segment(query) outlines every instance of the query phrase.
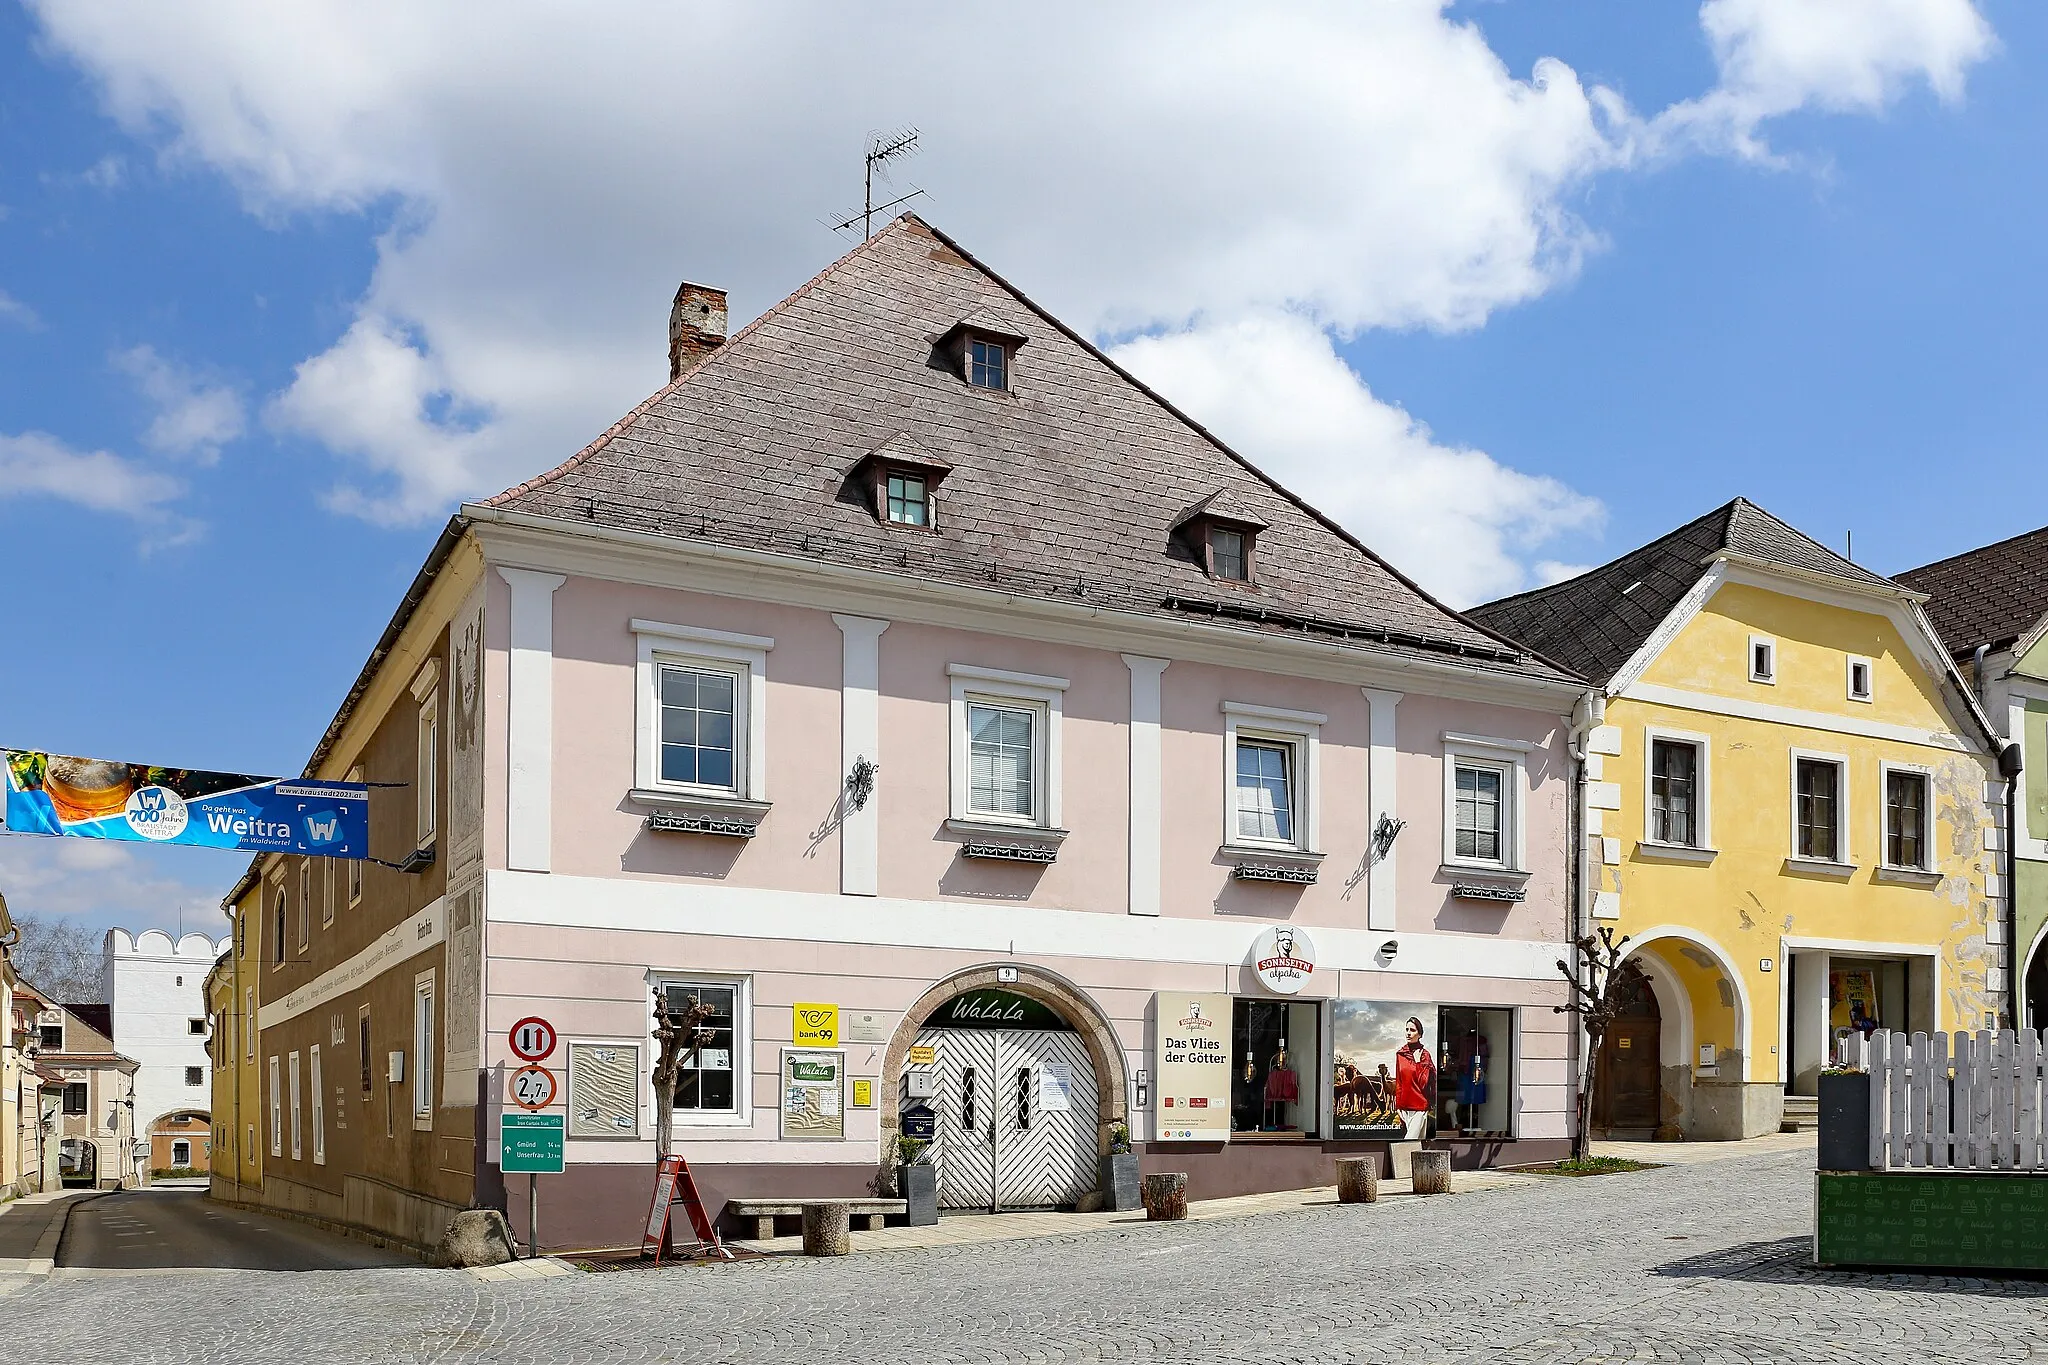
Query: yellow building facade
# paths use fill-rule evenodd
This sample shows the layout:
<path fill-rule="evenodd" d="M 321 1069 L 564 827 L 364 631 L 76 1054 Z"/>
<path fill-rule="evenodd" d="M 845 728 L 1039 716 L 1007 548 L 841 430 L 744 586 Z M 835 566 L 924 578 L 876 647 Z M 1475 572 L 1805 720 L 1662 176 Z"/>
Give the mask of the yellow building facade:
<path fill-rule="evenodd" d="M 1600 687 L 1583 733 L 1586 924 L 1627 935 L 1633 1000 L 1603 1049 L 1592 1108 L 1596 1128 L 1698 1138 L 1736 1138 L 1778 1130 L 1791 1096 L 1812 1095 L 1835 1040 L 1856 1027 L 1919 1030 L 1996 1027 L 2010 998 L 1999 952 L 2004 894 L 1999 857 L 2003 800 L 1995 737 L 1919 610 L 1920 596 L 1840 557 L 1741 500 L 1581 578 L 1478 609 L 1480 620 L 1589 675 Z"/>
<path fill-rule="evenodd" d="M 212 1107 L 213 1118 L 211 1188 L 214 1197 L 235 1202 L 256 1202 L 261 1195 L 263 1175 L 261 1072 L 255 1061 L 258 1041 L 257 1013 L 261 1006 L 260 937 L 250 929 L 254 914 L 245 917 L 239 902 L 233 908 L 233 944 L 205 979 L 205 992 L 213 1036 Z M 261 892 L 252 890 L 244 897 L 251 908 L 257 904 Z"/>

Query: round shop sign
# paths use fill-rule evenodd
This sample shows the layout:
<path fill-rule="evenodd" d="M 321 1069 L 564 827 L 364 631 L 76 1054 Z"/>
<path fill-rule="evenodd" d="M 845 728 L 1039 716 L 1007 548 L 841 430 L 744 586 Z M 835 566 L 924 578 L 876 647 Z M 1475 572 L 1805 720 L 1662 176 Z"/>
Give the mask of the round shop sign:
<path fill-rule="evenodd" d="M 1263 930 L 1253 946 L 1252 961 L 1259 979 L 1268 990 L 1285 995 L 1298 994 L 1308 982 L 1315 969 L 1316 954 L 1313 942 L 1305 931 L 1289 926 L 1274 926 Z"/>

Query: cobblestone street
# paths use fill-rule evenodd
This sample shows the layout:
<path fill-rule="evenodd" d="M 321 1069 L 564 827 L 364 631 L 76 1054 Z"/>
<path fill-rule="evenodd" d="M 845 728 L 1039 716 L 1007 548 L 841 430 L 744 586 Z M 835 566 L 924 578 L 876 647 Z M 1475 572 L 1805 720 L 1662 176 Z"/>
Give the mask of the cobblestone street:
<path fill-rule="evenodd" d="M 1805 1265 L 1812 1154 L 1798 1151 L 1354 1208 L 1328 1207 L 1180 1225 L 1148 1225 L 971 1248 L 867 1254 L 831 1262 L 795 1258 L 488 1285 L 459 1272 L 409 1268 L 287 1273 L 237 1271 L 55 1276 L 21 1286 L 5 1301 L 9 1320 L 30 1324 L 38 1365 L 91 1362 L 442 1361 L 1398 1361 L 1975 1362 L 2048 1357 L 2048 1284 L 1820 1273 Z"/>

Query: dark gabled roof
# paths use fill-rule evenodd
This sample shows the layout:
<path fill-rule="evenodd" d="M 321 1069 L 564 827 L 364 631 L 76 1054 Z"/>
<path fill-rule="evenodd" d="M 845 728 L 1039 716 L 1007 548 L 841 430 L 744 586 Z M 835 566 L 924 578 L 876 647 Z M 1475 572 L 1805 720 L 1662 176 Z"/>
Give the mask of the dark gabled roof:
<path fill-rule="evenodd" d="M 921 219 L 907 214 L 839 260 L 556 469 L 490 499 L 488 507 L 581 524 L 702 541 L 1157 617 L 1220 623 L 1249 632 L 1315 632 L 1367 651 L 1557 681 L 1570 676 L 1444 607 L 1321 514 L 1271 480 Z M 871 450 L 905 440 L 952 466 L 934 532 L 907 533 L 879 522 L 847 477 Z M 1219 496 L 1261 530 L 1256 587 L 1211 581 L 1172 528 L 1191 505 Z M 934 351 L 934 341 L 960 320 L 1032 338 L 1015 363 L 1008 394 L 968 387 Z"/>
<path fill-rule="evenodd" d="M 1713 557 L 1724 554 L 1802 572 L 1819 573 L 1867 587 L 1892 588 L 1896 585 L 1831 551 L 1746 499 L 1739 498 L 1613 561 L 1564 582 L 1487 603 L 1465 613 L 1478 622 L 1604 685 L 1614 677 L 1706 572 Z"/>
<path fill-rule="evenodd" d="M 2048 526 L 1895 575 L 1899 582 L 1929 596 L 1923 606 L 1937 634 L 1957 658 L 1969 658 L 1980 645 L 1997 651 L 2009 647 L 2033 630 L 2048 613 Z"/>

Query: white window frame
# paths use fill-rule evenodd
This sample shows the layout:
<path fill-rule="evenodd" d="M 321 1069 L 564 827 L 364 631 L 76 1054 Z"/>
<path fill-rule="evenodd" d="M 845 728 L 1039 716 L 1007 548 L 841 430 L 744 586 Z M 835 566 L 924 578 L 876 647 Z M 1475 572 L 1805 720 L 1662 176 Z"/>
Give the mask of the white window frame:
<path fill-rule="evenodd" d="M 1443 808 L 1442 861 L 1445 868 L 1528 875 L 1526 839 L 1526 812 L 1528 801 L 1527 754 L 1537 746 L 1533 742 L 1446 732 L 1443 736 Z M 1457 855 L 1457 771 L 1460 766 L 1492 768 L 1502 775 L 1502 858 L 1496 861 Z"/>
<path fill-rule="evenodd" d="M 363 893 L 365 860 L 359 857 L 347 860 L 346 886 L 348 907 L 353 908 L 360 903 Z M 357 764 L 349 770 L 345 779 L 348 783 L 359 784 L 364 781 L 364 768 Z"/>
<path fill-rule="evenodd" d="M 312 1044 L 309 1049 L 308 1071 L 311 1096 L 312 1160 L 317 1165 L 324 1165 L 326 1161 L 324 1118 L 322 1052 L 320 1044 Z"/>
<path fill-rule="evenodd" d="M 1869 705 L 1874 699 L 1875 677 L 1873 661 L 1868 656 L 1848 655 L 1845 662 L 1845 693 L 1848 700 Z M 1865 688 L 1860 694 L 1855 687 L 1856 671 L 1859 667 L 1864 670 Z"/>
<path fill-rule="evenodd" d="M 335 867 L 337 860 L 331 857 L 323 857 L 323 886 L 321 924 L 322 928 L 330 927 L 334 923 L 336 911 L 336 884 Z"/>
<path fill-rule="evenodd" d="M 634 795 L 656 800 L 664 796 L 699 797 L 767 801 L 767 655 L 774 645 L 773 638 L 635 619 L 630 625 L 637 639 Z M 664 781 L 660 776 L 660 730 L 659 669 L 663 664 L 735 674 L 734 786 L 729 788 Z"/>
<path fill-rule="evenodd" d="M 282 869 L 271 883 L 271 910 L 266 916 L 267 926 L 275 936 L 275 942 L 272 946 L 270 968 L 274 971 L 283 967 L 290 959 L 290 923 L 289 908 L 290 896 Z"/>
<path fill-rule="evenodd" d="M 420 702 L 417 719 L 415 788 L 416 792 L 416 849 L 424 849 L 434 844 L 438 834 L 438 803 L 440 768 L 440 728 L 438 722 L 438 696 L 430 679 Z"/>
<path fill-rule="evenodd" d="M 170 1158 L 173 1168 L 185 1168 L 191 1165 L 191 1143 L 189 1138 L 174 1138 L 170 1145 Z M 180 1160 L 178 1154 L 180 1146 L 185 1149 L 184 1159 Z"/>
<path fill-rule="evenodd" d="M 1222 702 L 1224 717 L 1223 818 L 1223 847 L 1246 851 L 1320 853 L 1320 729 L 1328 720 L 1323 714 L 1230 701 Z M 1238 748 L 1240 739 L 1289 746 L 1294 750 L 1291 766 L 1294 839 L 1268 840 L 1244 836 L 1239 833 L 1237 791 Z"/>
<path fill-rule="evenodd" d="M 975 824 L 1002 824 L 1025 828 L 1062 829 L 1063 715 L 1067 679 L 955 663 L 950 665 L 950 818 Z M 1026 817 L 971 809 L 971 734 L 968 721 L 970 704 L 1001 706 L 1033 713 L 1033 757 L 1034 811 Z"/>
<path fill-rule="evenodd" d="M 301 1053 L 293 1049 L 288 1055 L 287 1069 L 290 1098 L 291 1135 L 290 1156 L 295 1161 L 302 1160 L 302 1142 L 303 1122 Z"/>
<path fill-rule="evenodd" d="M 1879 826 L 1878 867 L 1885 871 L 1909 873 L 1928 873 L 1934 870 L 1935 791 L 1933 768 L 1923 765 L 1881 759 L 1878 794 Z M 1922 782 L 1921 834 L 1922 864 L 1918 866 L 1892 863 L 1889 859 L 1889 778 L 1895 773 L 1918 776 Z"/>
<path fill-rule="evenodd" d="M 1851 774 L 1849 757 L 1844 754 L 1800 748 L 1791 748 L 1788 761 L 1788 858 L 1794 865 L 1827 870 L 1847 870 L 1856 867 L 1853 836 Z M 1838 770 L 1837 793 L 1838 804 L 1836 857 L 1832 859 L 1810 857 L 1799 852 L 1798 789 L 1798 771 L 1802 760 L 1833 764 Z"/>
<path fill-rule="evenodd" d="M 244 1004 L 244 1012 L 240 1026 L 245 1035 L 245 1058 L 253 1061 L 256 1055 L 257 1033 L 255 1010 L 253 999 L 254 991 L 252 986 L 245 989 Z"/>
<path fill-rule="evenodd" d="M 428 1131 L 434 1127 L 435 1046 L 438 1028 L 435 969 L 429 969 L 415 976 L 413 996 L 413 1020 L 414 1026 L 412 1076 L 412 1114 L 414 1130 Z"/>
<path fill-rule="evenodd" d="M 301 860 L 299 883 L 298 908 L 296 923 L 296 938 L 298 951 L 306 954 L 310 948 L 311 937 L 312 861 L 309 856 Z"/>
<path fill-rule="evenodd" d="M 1749 681 L 1766 685 L 1775 685 L 1778 677 L 1779 652 L 1777 638 L 1767 635 L 1749 634 L 1744 667 Z M 1756 667 L 1756 652 L 1760 645 L 1767 648 L 1770 666 L 1767 671 L 1759 672 Z"/>
<path fill-rule="evenodd" d="M 1711 815 L 1711 738 L 1705 734 L 1647 725 L 1643 733 L 1643 824 L 1642 841 L 1654 848 L 1713 851 Z M 1697 837 L 1693 844 L 1678 844 L 1656 838 L 1652 797 L 1655 746 L 1658 741 L 1691 745 L 1696 751 L 1694 823 Z"/>
<path fill-rule="evenodd" d="M 674 1128 L 750 1128 L 754 1121 L 752 1048 L 754 1043 L 753 1012 L 754 984 L 752 976 L 677 968 L 650 971 L 646 978 L 650 991 L 664 991 L 671 985 L 713 985 L 735 989 L 733 1054 L 734 1088 L 734 1111 L 713 1113 L 678 1109 L 673 1112 Z M 658 1119 L 652 1080 L 652 1061 L 660 1054 L 651 1019 L 642 1054 L 649 1059 L 642 1090 L 644 1113 Z"/>

